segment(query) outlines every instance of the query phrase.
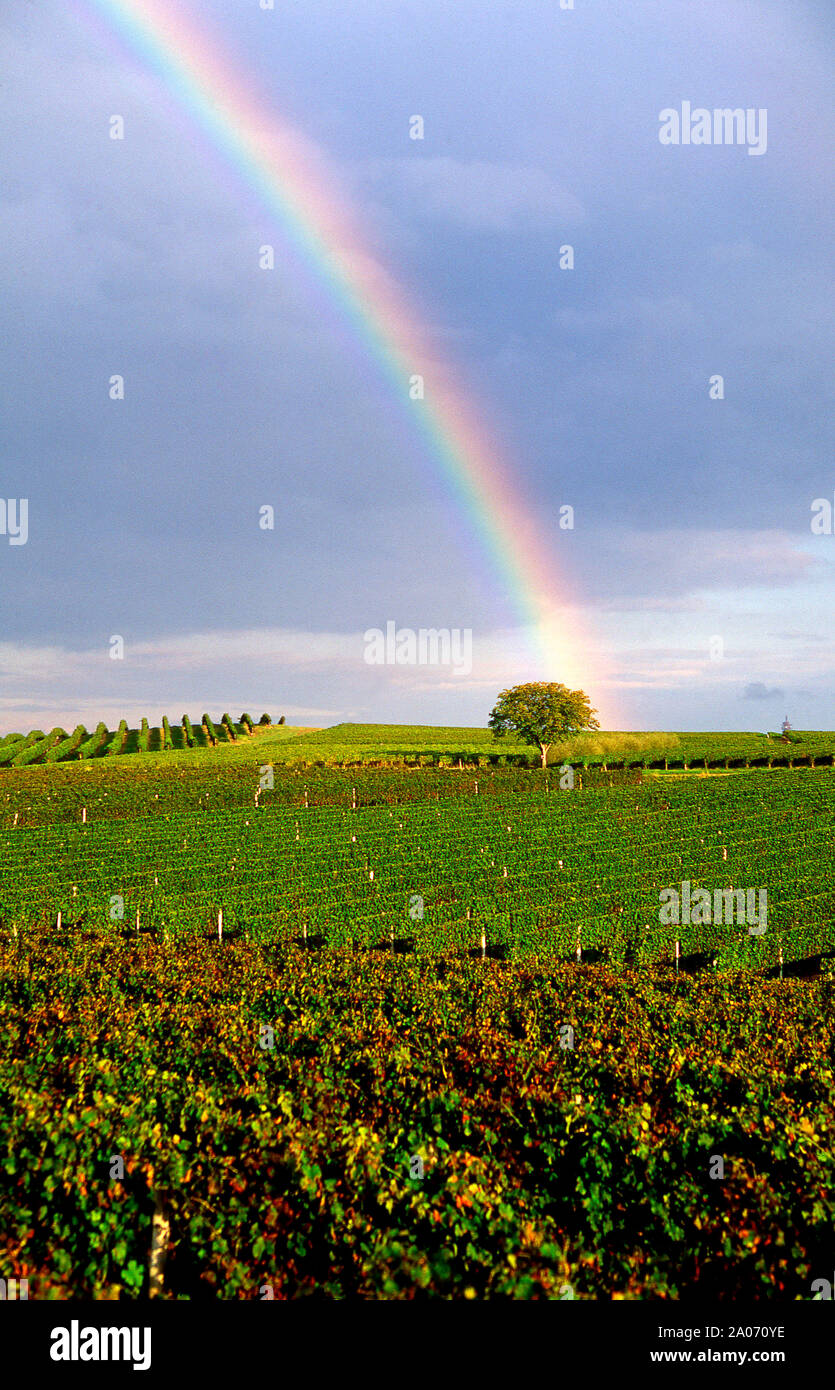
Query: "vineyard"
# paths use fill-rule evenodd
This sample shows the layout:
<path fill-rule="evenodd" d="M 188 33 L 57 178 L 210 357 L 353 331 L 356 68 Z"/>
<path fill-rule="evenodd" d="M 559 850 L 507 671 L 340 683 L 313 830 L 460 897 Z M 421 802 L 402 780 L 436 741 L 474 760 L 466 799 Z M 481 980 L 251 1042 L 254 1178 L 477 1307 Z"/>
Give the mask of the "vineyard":
<path fill-rule="evenodd" d="M 512 960 L 534 953 L 572 957 L 578 946 L 634 963 L 668 956 L 677 937 L 683 950 L 711 949 L 727 964 L 773 966 L 780 948 L 788 959 L 835 946 L 835 880 L 829 851 L 835 831 L 832 773 L 825 771 L 632 782 L 569 790 L 526 773 L 441 783 L 440 773 L 412 773 L 411 798 L 365 805 L 368 788 L 333 779 L 290 785 L 296 805 L 280 804 L 288 784 L 252 797 L 244 809 L 223 806 L 223 786 L 199 792 L 197 809 L 133 815 L 127 831 L 121 818 L 93 807 L 82 822 L 20 827 L 0 840 L 0 912 L 9 929 L 25 930 L 83 914 L 88 925 L 106 930 L 125 920 L 177 935 L 211 930 L 222 910 L 227 931 L 245 931 L 253 941 L 290 941 L 306 932 L 335 947 L 370 947 L 395 939 L 419 955 L 478 947 L 484 934 L 491 949 Z M 753 937 L 744 925 L 686 925 L 676 934 L 658 924 L 660 892 L 686 880 L 696 890 L 767 890 L 767 932 Z M 336 791 L 343 805 L 315 804 Z"/>
<path fill-rule="evenodd" d="M 833 1264 L 833 990 L 835 986 L 835 775 L 828 767 L 688 772 L 587 766 L 573 778 L 511 765 L 352 767 L 281 757 L 295 743 L 327 744 L 323 734 L 265 731 L 246 738 L 247 757 L 231 746 L 45 767 L 11 766 L 0 784 L 0 1106 L 11 1118 L 0 1156 L 0 1276 L 29 1278 L 33 1298 L 130 1298 L 155 1293 L 171 1298 L 418 1297 L 803 1299 Z M 738 920 L 662 921 L 662 893 L 689 884 L 688 893 L 768 895 L 761 932 Z M 754 735 L 668 735 L 668 739 L 744 739 Z"/>
<path fill-rule="evenodd" d="M 235 723 L 226 712 L 216 724 L 205 712 L 195 727 L 187 714 L 173 726 L 165 715 L 160 726 L 151 727 L 145 717 L 138 729 L 130 729 L 123 719 L 115 731 L 109 731 L 102 721 L 91 735 L 83 725 L 78 725 L 69 736 L 61 727 L 53 728 L 48 735 L 37 729 L 28 734 L 10 733 L 0 739 L 0 768 L 16 768 L 138 753 L 152 753 L 214 747 L 223 744 L 235 744 L 239 738 L 248 738 L 271 724 L 270 715 L 264 714 L 256 727 L 250 715 L 245 713 Z"/>
<path fill-rule="evenodd" d="M 304 766 L 410 765 L 415 766 L 540 766 L 539 751 L 512 737 L 497 739 L 485 728 L 343 724 L 327 729 L 298 729 L 285 725 L 283 716 L 275 726 L 265 713 L 256 725 L 247 713 L 234 722 L 226 712 L 218 721 L 205 712 L 198 722 L 185 715 L 173 725 L 166 716 L 153 728 L 144 718 L 139 729 L 130 729 L 123 719 L 114 733 L 100 722 L 92 735 L 80 724 L 70 736 L 62 729 L 9 734 L 0 740 L 0 770 L 83 761 L 134 754 L 164 754 L 170 762 L 177 754 L 220 751 L 227 757 L 246 755 L 253 734 L 274 760 Z M 832 766 L 835 755 L 835 735 L 824 730 L 786 733 L 584 733 L 552 749 L 549 760 L 554 767 L 565 761 L 583 768 L 670 770 Z"/>

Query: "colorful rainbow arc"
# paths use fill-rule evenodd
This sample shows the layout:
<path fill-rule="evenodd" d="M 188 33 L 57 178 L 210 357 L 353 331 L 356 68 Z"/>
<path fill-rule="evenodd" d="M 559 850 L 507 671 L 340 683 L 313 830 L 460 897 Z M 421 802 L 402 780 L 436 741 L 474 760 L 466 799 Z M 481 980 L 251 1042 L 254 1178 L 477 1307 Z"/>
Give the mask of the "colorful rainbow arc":
<path fill-rule="evenodd" d="M 515 484 L 461 391 L 452 385 L 448 367 L 432 375 L 424 402 L 409 400 L 409 379 L 438 358 L 426 333 L 394 284 L 366 251 L 343 199 L 336 200 L 319 160 L 306 141 L 256 105 L 240 76 L 174 0 L 85 0 L 90 10 L 101 14 L 142 61 L 157 74 L 191 118 L 276 217 L 284 233 L 324 287 L 400 399 L 407 403 L 448 488 L 499 572 L 528 633 L 541 669 L 539 677 L 579 685 L 596 675 L 592 643 L 556 593 L 555 564 Z"/>

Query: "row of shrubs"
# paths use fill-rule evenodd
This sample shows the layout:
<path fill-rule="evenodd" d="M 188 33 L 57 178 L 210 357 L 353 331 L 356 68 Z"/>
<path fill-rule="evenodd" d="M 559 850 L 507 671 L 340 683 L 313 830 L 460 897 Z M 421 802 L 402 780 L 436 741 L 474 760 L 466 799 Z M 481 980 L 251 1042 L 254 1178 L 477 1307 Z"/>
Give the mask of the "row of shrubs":
<path fill-rule="evenodd" d="M 46 736 L 42 730 L 34 730 L 27 735 L 15 734 L 7 736 L 0 750 L 0 765 L 10 766 L 16 757 L 20 756 L 22 752 L 43 740 Z"/>
<path fill-rule="evenodd" d="M 93 734 L 86 740 L 82 741 L 77 750 L 77 755 L 79 759 L 91 758 L 103 751 L 110 737 L 106 724 L 99 722 Z"/>
<path fill-rule="evenodd" d="M 537 752 L 519 752 L 503 754 L 477 754 L 472 751 L 409 753 L 395 750 L 358 753 L 339 752 L 336 748 L 332 756 L 293 760 L 303 766 L 390 766 L 470 768 L 505 767 L 541 769 L 541 758 Z M 833 753 L 796 755 L 787 753 L 779 755 L 754 758 L 727 758 L 609 759 L 602 757 L 587 757 L 568 761 L 576 771 L 597 770 L 605 772 L 620 772 L 648 770 L 729 770 L 747 768 L 792 768 L 832 766 L 835 761 Z M 548 762 L 548 772 L 557 773 L 564 760 L 558 757 Z"/>
<path fill-rule="evenodd" d="M 39 760 L 52 748 L 68 737 L 66 731 L 57 727 L 51 730 L 49 734 L 44 735 L 30 743 L 31 736 L 24 742 L 24 746 L 11 758 L 11 767 L 22 767 Z"/>
<path fill-rule="evenodd" d="M 44 758 L 47 763 L 60 761 L 72 756 L 87 735 L 87 730 L 83 724 L 79 724 L 73 731 L 73 733 L 49 748 Z"/>
<path fill-rule="evenodd" d="M 118 756 L 135 749 L 141 752 L 155 751 L 156 747 L 172 749 L 176 746 L 174 733 L 168 717 L 164 715 L 158 737 L 144 716 L 134 741 L 126 720 L 121 720 L 115 733 L 111 734 L 104 722 L 99 722 L 91 735 L 83 724 L 77 725 L 71 735 L 58 726 L 47 733 L 37 728 L 27 734 L 11 733 L 0 738 L 0 767 L 22 767 L 35 763 L 54 763 L 73 759 L 87 759 L 99 756 Z M 256 726 L 251 715 L 244 711 L 236 725 L 227 711 L 221 718 L 221 732 L 228 742 L 236 742 L 240 732 L 250 737 Z M 200 723 L 207 742 L 213 747 L 221 741 L 221 735 L 208 714 L 204 714 Z M 183 744 L 192 749 L 198 741 L 188 715 L 182 715 Z M 272 725 L 271 716 L 265 712 L 258 722 L 258 728 Z M 278 722 L 282 726 L 286 720 L 282 715 Z"/>

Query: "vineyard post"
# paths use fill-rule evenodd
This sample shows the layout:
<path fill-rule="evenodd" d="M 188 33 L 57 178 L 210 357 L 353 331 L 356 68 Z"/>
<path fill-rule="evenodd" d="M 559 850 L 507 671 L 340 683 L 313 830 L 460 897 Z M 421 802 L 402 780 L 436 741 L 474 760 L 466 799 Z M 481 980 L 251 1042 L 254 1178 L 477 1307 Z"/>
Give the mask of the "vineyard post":
<path fill-rule="evenodd" d="M 85 805 L 82 809 L 82 824 L 86 824 L 87 816 L 87 809 Z"/>
<path fill-rule="evenodd" d="M 149 1265 L 149 1297 L 161 1297 L 163 1293 L 163 1281 L 168 1241 L 170 1234 L 170 1223 L 165 1214 L 159 1193 L 154 1193 L 155 1206 L 152 1222 L 152 1238 Z"/>
<path fill-rule="evenodd" d="M 60 909 L 59 910 L 57 916 L 56 929 L 60 929 L 62 921 L 62 913 Z"/>
<path fill-rule="evenodd" d="M 679 938 L 676 938 L 675 945 L 675 961 L 676 973 L 678 976 L 679 970 L 680 944 Z"/>
<path fill-rule="evenodd" d="M 356 791 L 356 787 L 352 787 L 352 809 L 356 809 L 357 807 Z"/>
<path fill-rule="evenodd" d="M 779 970 L 779 977 L 782 982 L 783 979 L 783 956 L 782 943 L 778 948 Z"/>
<path fill-rule="evenodd" d="M 222 908 L 218 910 L 218 922 L 217 920 L 218 937 L 219 941 L 222 941 L 223 917 L 223 913 Z"/>
<path fill-rule="evenodd" d="M 581 935 L 581 925 L 578 925 L 577 932 L 576 960 L 579 965 L 582 958 Z"/>

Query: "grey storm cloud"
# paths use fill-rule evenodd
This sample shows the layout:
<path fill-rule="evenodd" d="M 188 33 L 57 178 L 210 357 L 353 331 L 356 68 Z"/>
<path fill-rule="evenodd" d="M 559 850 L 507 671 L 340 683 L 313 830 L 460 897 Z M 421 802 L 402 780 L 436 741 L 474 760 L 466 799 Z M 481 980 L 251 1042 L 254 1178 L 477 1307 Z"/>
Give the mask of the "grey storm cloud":
<path fill-rule="evenodd" d="M 784 691 L 780 688 L 773 687 L 769 688 L 762 682 L 752 682 L 747 684 L 743 693 L 743 698 L 747 700 L 762 701 L 784 697 Z"/>

